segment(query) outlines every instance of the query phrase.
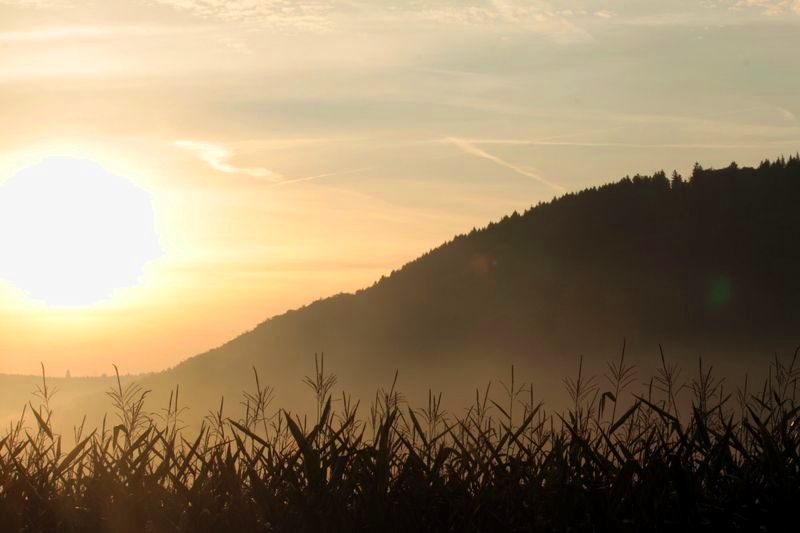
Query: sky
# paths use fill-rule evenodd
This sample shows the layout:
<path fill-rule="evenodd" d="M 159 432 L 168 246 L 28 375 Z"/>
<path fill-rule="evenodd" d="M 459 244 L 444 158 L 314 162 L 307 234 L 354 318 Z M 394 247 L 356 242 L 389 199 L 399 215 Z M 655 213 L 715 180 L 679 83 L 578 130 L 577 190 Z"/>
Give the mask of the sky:
<path fill-rule="evenodd" d="M 800 150 L 800 0 L 641 1 L 495 1 L 197 0 L 0 0 L 0 206 L 13 204 L 0 219 L 0 236 L 23 244 L 79 220 L 88 227 L 111 228 L 98 205 L 110 206 L 119 220 L 126 212 L 101 193 L 76 194 L 72 209 L 42 210 L 47 201 L 68 199 L 44 181 L 21 197 L 8 196 L 11 185 L 57 155 L 84 162 L 124 181 L 144 208 L 124 221 L 127 249 L 157 240 L 141 258 L 94 239 L 72 253 L 63 247 L 3 246 L 1 262 L 39 271 L 46 265 L 76 267 L 75 279 L 62 275 L 71 291 L 93 284 L 109 267 L 137 273 L 99 301 L 69 306 L 55 305 L 9 275 L 0 280 L 0 373 L 35 373 L 42 361 L 53 375 L 110 373 L 115 362 L 123 372 L 157 371 L 218 345 L 274 315 L 335 293 L 360 289 L 457 234 L 571 191 L 658 169 L 688 173 L 697 160 L 705 166 L 747 165 Z M 61 180 L 64 166 L 52 171 Z"/>

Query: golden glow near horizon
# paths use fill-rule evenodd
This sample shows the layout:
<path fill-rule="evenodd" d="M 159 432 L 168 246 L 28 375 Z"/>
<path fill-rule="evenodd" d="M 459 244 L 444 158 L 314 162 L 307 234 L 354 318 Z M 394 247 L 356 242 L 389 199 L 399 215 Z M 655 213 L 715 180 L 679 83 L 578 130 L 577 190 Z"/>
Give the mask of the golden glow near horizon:
<path fill-rule="evenodd" d="M 196 0 L 0 0 L 0 188 L 17 187 L 0 216 L 0 372 L 36 372 L 40 360 L 55 374 L 108 373 L 112 362 L 131 372 L 161 369 L 219 344 L 275 314 L 337 292 L 358 289 L 455 235 L 559 194 L 641 172 L 690 170 L 696 160 L 705 166 L 750 165 L 800 148 L 800 77 L 788 74 L 800 71 L 800 4 L 796 0 L 640 1 L 441 0 L 388 2 Z M 70 173 L 52 155 L 68 156 L 123 181 L 102 190 L 88 183 L 47 182 Z M 38 186 L 25 188 L 17 173 L 49 165 Z M 144 197 L 152 210 L 152 224 L 145 219 Z"/>

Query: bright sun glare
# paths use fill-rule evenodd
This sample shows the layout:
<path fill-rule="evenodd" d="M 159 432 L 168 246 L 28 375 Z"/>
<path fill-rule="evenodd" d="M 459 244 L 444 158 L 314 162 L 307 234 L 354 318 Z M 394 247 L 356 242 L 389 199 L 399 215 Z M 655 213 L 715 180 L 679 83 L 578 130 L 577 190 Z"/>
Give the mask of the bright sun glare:
<path fill-rule="evenodd" d="M 18 172 L 0 185 L 0 276 L 26 292 L 31 298 L 52 306 L 84 306 L 96 303 L 110 296 L 114 289 L 135 285 L 146 262 L 159 256 L 161 252 L 155 228 L 152 205 L 146 192 L 125 179 L 110 173 L 95 162 L 67 157 L 49 157 Z"/>

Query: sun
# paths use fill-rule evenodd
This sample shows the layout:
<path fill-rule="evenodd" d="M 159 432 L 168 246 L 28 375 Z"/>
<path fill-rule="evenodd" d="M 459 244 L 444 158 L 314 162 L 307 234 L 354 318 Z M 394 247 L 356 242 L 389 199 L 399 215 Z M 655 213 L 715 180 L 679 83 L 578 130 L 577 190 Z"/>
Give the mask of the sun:
<path fill-rule="evenodd" d="M 31 298 L 51 306 L 89 306 L 110 297 L 115 289 L 137 285 L 144 264 L 161 255 L 152 206 L 148 193 L 124 178 L 111 173 L 95 162 L 76 158 L 51 156 L 19 171 L 0 184 L 0 277 L 26 292 Z"/>

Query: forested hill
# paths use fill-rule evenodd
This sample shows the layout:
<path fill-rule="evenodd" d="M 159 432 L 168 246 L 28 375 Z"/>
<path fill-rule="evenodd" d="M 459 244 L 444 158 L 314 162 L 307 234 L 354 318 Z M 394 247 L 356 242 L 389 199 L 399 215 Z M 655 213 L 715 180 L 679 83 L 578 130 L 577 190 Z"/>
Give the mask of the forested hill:
<path fill-rule="evenodd" d="M 530 336 L 558 339 L 608 331 L 611 335 L 649 335 L 666 339 L 678 336 L 717 336 L 757 339 L 767 335 L 800 335 L 800 158 L 765 162 L 758 168 L 704 169 L 698 165 L 687 180 L 676 174 L 627 177 L 619 182 L 570 194 L 459 237 L 411 263 L 357 295 L 355 305 L 361 305 L 388 329 L 399 329 L 432 344 L 452 330 L 480 338 L 506 332 L 519 339 Z"/>
<path fill-rule="evenodd" d="M 408 264 L 363 291 L 331 297 L 274 318 L 221 347 L 188 360 L 166 374 L 171 382 L 196 381 L 214 385 L 221 374 L 255 365 L 280 378 L 287 369 L 295 381 L 317 351 L 332 354 L 338 369 L 416 366 L 484 357 L 499 361 L 535 357 L 585 354 L 611 346 L 618 347 L 624 338 L 651 345 L 656 354 L 658 343 L 707 349 L 754 348 L 768 355 L 780 344 L 800 344 L 800 158 L 792 157 L 750 168 L 703 169 L 698 165 L 689 178 L 668 175 L 638 176 L 568 195 L 460 236 Z"/>

